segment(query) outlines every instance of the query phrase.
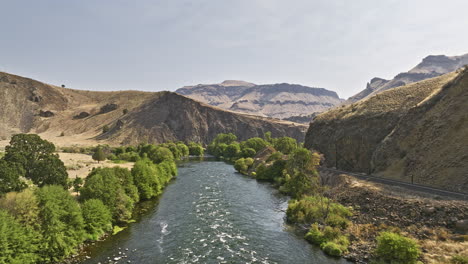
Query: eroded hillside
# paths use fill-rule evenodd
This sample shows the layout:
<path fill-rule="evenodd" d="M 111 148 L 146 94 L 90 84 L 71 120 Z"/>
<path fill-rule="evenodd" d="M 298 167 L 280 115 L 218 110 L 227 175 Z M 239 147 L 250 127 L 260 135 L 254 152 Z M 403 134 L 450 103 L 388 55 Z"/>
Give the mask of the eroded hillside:
<path fill-rule="evenodd" d="M 69 89 L 46 84 L 27 78 L 0 72 L 0 139 L 7 140 L 13 133 L 38 133 L 43 137 L 60 145 L 87 144 L 95 144 L 99 142 L 112 144 L 150 142 L 162 142 L 168 140 L 193 140 L 208 143 L 217 133 L 226 132 L 236 133 L 241 137 L 263 136 L 263 132 L 270 131 L 274 134 L 290 135 L 302 142 L 306 126 L 271 119 L 239 114 L 202 104 L 185 97 L 169 92 L 159 92 L 155 93 L 134 91 L 100 92 Z M 103 133 L 104 126 L 110 128 L 107 132 Z"/>
<path fill-rule="evenodd" d="M 352 171 L 371 173 L 381 176 L 410 182 L 412 177 L 415 183 L 434 186 L 457 191 L 468 191 L 468 111 L 468 70 L 465 69 L 401 87 L 394 88 L 353 104 L 331 110 L 316 117 L 310 126 L 306 136 L 306 147 L 315 149 L 325 154 L 327 166 Z"/>

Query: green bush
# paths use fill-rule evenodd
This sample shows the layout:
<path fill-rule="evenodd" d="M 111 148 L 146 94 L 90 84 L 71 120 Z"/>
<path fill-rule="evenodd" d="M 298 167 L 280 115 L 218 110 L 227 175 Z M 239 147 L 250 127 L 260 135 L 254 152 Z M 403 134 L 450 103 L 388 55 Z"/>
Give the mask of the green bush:
<path fill-rule="evenodd" d="M 323 233 L 319 230 L 318 225 L 317 223 L 314 223 L 310 228 L 308 232 L 305 236 L 305 239 L 311 243 L 315 245 L 319 246 L 325 242 L 326 240 L 326 239 Z"/>
<path fill-rule="evenodd" d="M 311 223 L 324 221 L 324 223 L 333 227 L 337 227 L 344 228 L 348 226 L 349 222 L 348 217 L 352 216 L 352 213 L 350 209 L 338 203 L 332 202 L 328 198 L 319 196 L 306 196 L 301 199 L 290 201 L 286 212 L 287 220 L 293 223 Z"/>
<path fill-rule="evenodd" d="M 377 238 L 377 247 L 375 252 L 377 257 L 381 260 L 385 261 L 389 263 L 401 264 L 405 263 L 406 264 L 416 263 L 418 258 L 420 254 L 420 250 L 418 245 L 416 241 L 410 238 L 405 237 L 399 234 L 390 232 L 381 232 Z"/>
<path fill-rule="evenodd" d="M 342 247 L 337 244 L 333 242 L 326 242 L 323 246 L 323 251 L 328 255 L 337 257 L 341 256 L 343 252 L 342 252 L 341 248 Z"/>
<path fill-rule="evenodd" d="M 140 158 L 139 154 L 136 152 L 126 152 L 124 153 L 118 154 L 118 159 L 127 161 L 134 162 L 138 161 Z"/>
<path fill-rule="evenodd" d="M 467 256 L 456 255 L 451 258 L 450 263 L 455 264 L 468 264 L 468 256 Z"/>
<path fill-rule="evenodd" d="M 311 226 L 307 234 L 305 235 L 305 239 L 309 242 L 315 245 L 320 246 L 323 251 L 327 254 L 333 256 L 341 256 L 345 252 L 346 252 L 349 245 L 349 241 L 347 237 L 341 233 L 339 229 L 335 227 L 325 226 L 322 232 L 319 227 L 317 223 L 311 224 Z"/>
<path fill-rule="evenodd" d="M 250 160 L 247 158 L 248 159 L 242 158 L 239 159 L 235 161 L 234 167 L 237 171 L 241 173 L 246 174 L 249 168 L 253 163 L 253 159 L 250 158 Z M 251 159 L 252 161 L 252 163 L 250 163 L 250 161 Z"/>

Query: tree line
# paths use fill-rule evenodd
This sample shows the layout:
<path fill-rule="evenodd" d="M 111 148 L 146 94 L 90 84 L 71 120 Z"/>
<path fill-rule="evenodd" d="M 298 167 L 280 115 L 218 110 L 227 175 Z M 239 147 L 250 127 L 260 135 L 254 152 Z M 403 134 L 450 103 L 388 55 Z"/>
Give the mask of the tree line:
<path fill-rule="evenodd" d="M 76 252 L 80 245 L 86 241 L 92 241 L 119 229 L 121 225 L 131 222 L 133 209 L 138 202 L 158 196 L 171 179 L 177 175 L 176 161 L 194 153 L 202 156 L 203 150 L 200 144 L 191 142 L 188 146 L 181 142 L 156 145 L 150 144 L 141 144 L 135 147 L 127 147 L 111 148 L 107 146 L 94 147 L 94 158 L 98 160 L 109 158 L 135 161 L 134 167 L 130 170 L 118 167 L 108 168 L 96 168 L 91 171 L 84 181 L 75 181 L 74 188 L 79 194 L 74 197 L 69 190 L 70 184 L 65 166 L 56 153 L 54 145 L 34 134 L 20 134 L 12 137 L 10 144 L 5 150 L 5 155 L 0 161 L 0 263 L 47 263 L 60 261 Z"/>

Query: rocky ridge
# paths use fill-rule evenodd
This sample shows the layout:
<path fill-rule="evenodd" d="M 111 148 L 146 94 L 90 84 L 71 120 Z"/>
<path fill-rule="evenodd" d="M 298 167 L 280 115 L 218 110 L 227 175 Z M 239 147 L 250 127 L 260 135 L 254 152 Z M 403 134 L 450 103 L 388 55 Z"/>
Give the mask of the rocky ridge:
<path fill-rule="evenodd" d="M 305 116 L 315 112 L 320 112 L 337 105 L 341 103 L 342 101 L 335 92 L 327 90 L 323 88 L 316 88 L 286 83 L 266 85 L 257 85 L 241 81 L 225 81 L 219 84 L 188 86 L 176 90 L 176 92 L 202 102 L 228 110 L 276 118 L 281 119 L 285 119 L 294 116 Z"/>
<path fill-rule="evenodd" d="M 374 78 L 369 82 L 364 90 L 346 100 L 345 104 L 350 104 L 369 97 L 386 90 L 397 87 L 402 86 L 419 81 L 439 76 L 456 70 L 468 64 L 468 54 L 458 56 L 430 55 L 423 59 L 422 62 L 407 72 L 404 72 L 397 75 L 391 80 L 387 80 L 380 78 Z"/>

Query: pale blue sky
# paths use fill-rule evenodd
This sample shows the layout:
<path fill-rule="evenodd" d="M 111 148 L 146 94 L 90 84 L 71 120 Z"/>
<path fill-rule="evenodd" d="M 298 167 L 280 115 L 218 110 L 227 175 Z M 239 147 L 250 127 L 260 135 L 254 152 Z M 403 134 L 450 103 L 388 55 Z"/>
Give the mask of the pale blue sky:
<path fill-rule="evenodd" d="M 271 0 L 169 0 L 165 1 L 131 0 L 0 0 L 1 13 L 0 18 L 0 70 L 29 77 L 50 83 L 79 89 L 102 90 L 174 90 L 185 85 L 220 82 L 226 79 L 236 79 L 259 83 L 289 82 L 334 90 L 344 99 L 363 89 L 372 77 L 390 78 L 402 71 L 408 70 L 429 54 L 459 55 L 468 53 L 468 1 L 464 0 Z"/>

